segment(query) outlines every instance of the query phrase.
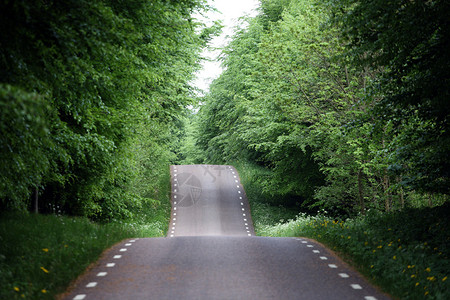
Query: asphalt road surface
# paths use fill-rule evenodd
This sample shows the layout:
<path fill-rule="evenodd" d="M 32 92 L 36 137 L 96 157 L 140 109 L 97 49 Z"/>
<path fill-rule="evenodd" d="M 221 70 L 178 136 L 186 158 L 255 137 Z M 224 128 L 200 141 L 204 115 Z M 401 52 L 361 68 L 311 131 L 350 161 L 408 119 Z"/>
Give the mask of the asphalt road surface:
<path fill-rule="evenodd" d="M 171 166 L 172 184 L 172 211 L 167 238 L 128 239 L 110 248 L 89 272 L 79 278 L 62 299 L 267 299 L 391 299 L 386 295 L 382 294 L 331 252 L 314 241 L 302 238 L 272 238 L 255 236 L 247 200 L 236 170 L 230 166 L 193 165 L 193 166 Z"/>

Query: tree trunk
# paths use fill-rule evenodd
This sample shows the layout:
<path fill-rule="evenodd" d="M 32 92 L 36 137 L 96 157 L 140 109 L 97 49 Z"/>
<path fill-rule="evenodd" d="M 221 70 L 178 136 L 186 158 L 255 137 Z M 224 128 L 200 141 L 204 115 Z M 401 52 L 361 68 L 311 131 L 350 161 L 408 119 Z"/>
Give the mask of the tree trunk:
<path fill-rule="evenodd" d="M 400 188 L 400 201 L 401 207 L 403 210 L 405 206 L 404 193 L 402 188 Z"/>
<path fill-rule="evenodd" d="M 359 201 L 361 214 L 365 215 L 365 204 L 363 194 L 362 176 L 362 169 L 359 169 L 358 174 L 358 183 Z"/>
<path fill-rule="evenodd" d="M 38 201 L 38 196 L 39 191 L 37 187 L 36 187 L 34 191 L 33 208 L 33 212 L 37 214 L 38 212 L 39 214 Z"/>
<path fill-rule="evenodd" d="M 385 211 L 388 212 L 390 211 L 391 207 L 391 195 L 389 191 L 389 178 L 387 174 L 387 172 L 385 169 L 385 173 L 383 177 L 383 185 L 385 197 Z"/>
<path fill-rule="evenodd" d="M 400 200 L 401 208 L 403 209 L 405 205 L 404 194 L 403 188 L 400 185 Z M 400 184 L 402 180 L 402 176 L 398 176 L 400 177 L 397 177 L 397 182 Z"/>

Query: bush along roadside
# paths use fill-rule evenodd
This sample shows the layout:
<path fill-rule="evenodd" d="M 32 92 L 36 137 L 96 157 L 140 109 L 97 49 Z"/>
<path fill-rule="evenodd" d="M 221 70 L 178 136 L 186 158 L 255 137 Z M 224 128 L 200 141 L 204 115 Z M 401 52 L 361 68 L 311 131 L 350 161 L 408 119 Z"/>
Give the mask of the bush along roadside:
<path fill-rule="evenodd" d="M 85 218 L 78 218 L 50 215 L 20 214 L 5 214 L 0 216 L 0 299 L 53 299 L 58 294 L 64 291 L 73 279 L 82 273 L 90 263 L 96 261 L 102 252 L 116 243 L 126 238 L 133 237 L 140 237 L 163 236 L 165 228 L 167 223 L 159 221 L 155 224 L 124 223 L 114 222 L 106 224 L 95 223 Z"/>
<path fill-rule="evenodd" d="M 394 296 L 403 299 L 450 299 L 450 236 L 449 227 L 450 204 L 439 207 L 432 208 L 410 209 L 389 213 L 370 211 L 364 216 L 353 219 L 341 220 L 333 219 L 322 214 L 314 217 L 304 214 L 298 215 L 296 219 L 273 226 L 266 225 L 258 234 L 269 236 L 302 236 L 315 239 L 325 244 L 339 253 L 382 289 Z"/>

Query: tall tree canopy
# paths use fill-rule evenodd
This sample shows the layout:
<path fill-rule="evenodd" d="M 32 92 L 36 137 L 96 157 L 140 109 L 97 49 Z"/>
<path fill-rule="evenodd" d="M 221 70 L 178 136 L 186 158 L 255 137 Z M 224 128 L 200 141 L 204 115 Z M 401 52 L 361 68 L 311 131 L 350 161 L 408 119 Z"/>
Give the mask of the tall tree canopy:
<path fill-rule="evenodd" d="M 399 174 L 408 173 L 408 182 L 412 187 L 430 192 L 449 192 L 450 184 L 450 167 L 449 163 L 450 143 L 449 123 L 450 75 L 450 3 L 444 0 L 420 1 L 349 1 L 337 0 L 330 3 L 339 7 L 342 14 L 336 14 L 343 25 L 342 30 L 347 38 L 350 50 L 357 65 L 381 70 L 376 86 L 372 89 L 380 99 L 374 112 L 375 116 L 384 123 L 391 119 L 402 131 L 396 133 L 401 136 L 393 146 L 397 149 L 394 157 L 395 161 L 389 166 Z"/>
<path fill-rule="evenodd" d="M 407 205 L 414 192 L 437 194 L 449 192 L 448 155 L 450 144 L 448 130 L 448 37 L 448 4 L 443 1 L 390 1 L 387 5 L 384 1 L 310 0 L 298 1 L 262 0 L 258 17 L 247 20 L 246 26 L 237 31 L 231 43 L 224 50 L 224 72 L 212 85 L 198 116 L 198 134 L 197 143 L 205 152 L 205 161 L 219 162 L 246 159 L 266 167 L 272 175 L 261 178 L 268 193 L 282 195 L 289 195 L 305 206 L 324 208 L 332 212 L 350 214 L 370 208 L 389 210 Z"/>
<path fill-rule="evenodd" d="M 198 66 L 200 51 L 214 31 L 192 18 L 193 13 L 207 9 L 204 0 L 167 1 L 163 0 L 105 1 L 15 1 L 1 0 L 0 5 L 0 177 L 0 197 L 3 208 L 27 208 L 32 191 L 36 191 L 44 201 L 40 204 L 62 205 L 68 213 L 82 214 L 106 219 L 129 214 L 130 209 L 149 201 L 161 176 L 161 169 L 175 156 L 170 150 L 169 137 L 181 113 L 192 100 L 192 89 L 188 84 Z"/>

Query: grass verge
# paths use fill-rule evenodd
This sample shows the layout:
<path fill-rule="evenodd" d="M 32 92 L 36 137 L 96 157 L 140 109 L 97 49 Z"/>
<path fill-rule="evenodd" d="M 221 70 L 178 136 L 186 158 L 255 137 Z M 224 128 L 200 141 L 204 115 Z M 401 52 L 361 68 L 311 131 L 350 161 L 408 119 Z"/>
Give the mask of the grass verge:
<path fill-rule="evenodd" d="M 97 260 L 102 252 L 116 243 L 126 238 L 133 237 L 141 237 L 162 236 L 165 230 L 159 228 L 162 223 L 144 225 L 125 223 L 96 224 L 85 218 L 78 218 L 50 215 L 18 214 L 5 214 L 0 217 L 0 299 L 54 299 L 55 295 L 60 293 L 93 262 Z M 163 227 L 168 226 L 164 221 Z"/>
<path fill-rule="evenodd" d="M 280 197 L 270 195 L 263 192 L 263 187 L 262 180 L 264 176 L 269 176 L 269 171 L 254 164 L 243 162 L 235 162 L 231 164 L 237 169 L 251 208 L 251 214 L 256 234 L 260 236 L 267 226 L 273 226 L 291 219 L 295 218 L 299 211 L 299 208 L 289 208 L 278 204 L 283 202 L 279 200 Z"/>
<path fill-rule="evenodd" d="M 257 235 L 279 237 L 306 237 L 314 239 L 326 245 L 335 251 L 344 259 L 385 291 L 399 299 L 450 299 L 450 230 L 450 203 L 435 208 L 412 208 L 390 213 L 385 213 L 377 211 L 369 211 L 367 215 L 352 219 L 340 220 L 321 215 L 312 216 L 304 213 L 298 214 L 298 209 L 272 205 L 278 202 L 262 192 L 262 187 L 259 183 L 261 176 L 265 176 L 265 170 L 256 166 L 243 163 L 235 163 L 243 184 L 251 206 L 251 213 Z"/>
<path fill-rule="evenodd" d="M 336 251 L 365 275 L 384 290 L 392 295 L 401 299 L 450 299 L 450 282 L 448 278 L 450 271 L 450 237 L 449 226 L 450 204 L 439 207 L 431 208 L 411 209 L 390 213 L 384 213 L 372 211 L 366 215 L 354 219 L 340 220 L 335 220 L 325 216 L 317 216 L 313 217 L 303 214 L 298 215 L 295 219 L 275 225 L 267 225 L 260 231 L 260 235 L 271 236 L 302 236 L 312 238 L 321 242 Z"/>

